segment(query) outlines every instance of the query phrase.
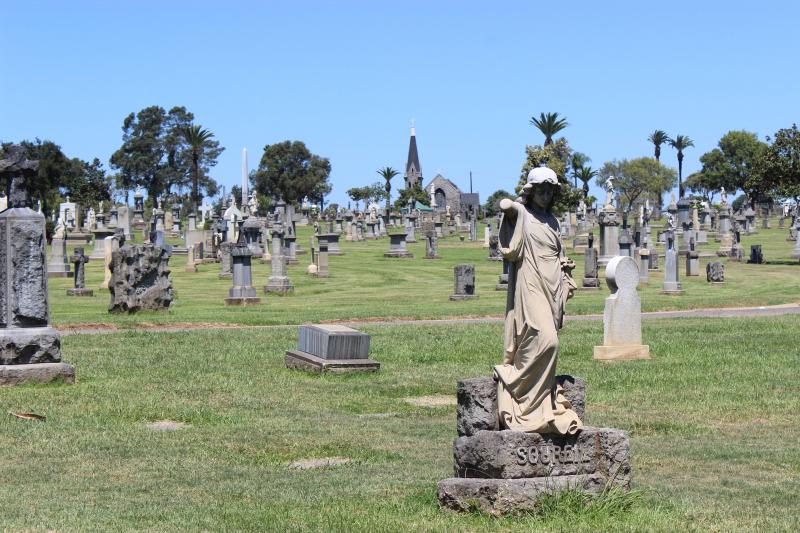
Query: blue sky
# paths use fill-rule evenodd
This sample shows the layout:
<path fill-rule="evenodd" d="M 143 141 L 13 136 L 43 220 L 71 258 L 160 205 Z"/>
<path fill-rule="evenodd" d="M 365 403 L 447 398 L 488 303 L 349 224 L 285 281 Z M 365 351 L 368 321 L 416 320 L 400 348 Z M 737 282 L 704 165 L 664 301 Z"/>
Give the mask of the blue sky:
<path fill-rule="evenodd" d="M 559 111 L 571 124 L 563 132 L 573 148 L 590 156 L 595 169 L 608 160 L 653 155 L 647 137 L 655 128 L 691 137 L 697 147 L 686 151 L 684 176 L 699 169 L 698 157 L 715 146 L 721 135 L 732 129 L 747 129 L 762 137 L 798 121 L 800 87 L 799 46 L 796 39 L 800 2 L 497 2 L 231 2 L 3 1 L 3 73 L 0 77 L 0 140 L 15 141 L 37 137 L 59 143 L 68 156 L 107 161 L 120 144 L 123 117 L 150 105 L 184 105 L 226 148 L 211 176 L 229 188 L 241 180 L 241 148 L 248 147 L 251 168 L 256 166 L 264 145 L 288 139 L 304 141 L 313 152 L 331 159 L 333 192 L 328 201 L 347 203 L 346 189 L 380 180 L 375 170 L 387 166 L 404 169 L 411 120 L 415 119 L 422 169 L 426 181 L 439 172 L 467 191 L 470 170 L 482 200 L 499 188 L 511 189 L 517 182 L 526 144 L 540 144 L 543 138 L 528 120 L 541 112 Z M 677 167 L 674 150 L 666 148 L 661 161 Z M 402 177 L 396 177 L 394 191 L 402 187 Z"/>

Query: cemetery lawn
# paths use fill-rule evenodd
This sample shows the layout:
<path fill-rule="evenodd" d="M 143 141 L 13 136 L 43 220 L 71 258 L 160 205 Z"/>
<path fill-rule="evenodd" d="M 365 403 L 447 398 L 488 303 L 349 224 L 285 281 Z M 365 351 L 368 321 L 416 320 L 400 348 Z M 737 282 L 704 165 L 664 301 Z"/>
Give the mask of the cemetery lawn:
<path fill-rule="evenodd" d="M 603 341 L 601 321 L 570 322 L 563 331 L 559 371 L 587 379 L 587 425 L 623 428 L 630 433 L 635 491 L 631 497 L 601 500 L 585 508 L 568 498 L 550 503 L 545 513 L 498 519 L 479 514 L 459 514 L 437 508 L 436 482 L 452 475 L 452 444 L 455 428 L 455 389 L 457 380 L 489 374 L 500 358 L 502 324 L 368 326 L 360 329 L 372 335 L 371 356 L 383 364 L 378 374 L 317 376 L 283 368 L 283 351 L 297 344 L 297 327 L 244 330 L 202 330 L 187 332 L 127 332 L 63 337 L 64 359 L 76 365 L 78 384 L 0 389 L 3 411 L 0 417 L 0 523 L 5 531 L 198 531 L 248 530 L 271 531 L 588 531 L 605 530 L 716 531 L 793 530 L 800 515 L 800 347 L 797 342 L 800 315 L 778 317 L 721 319 L 684 318 L 644 322 L 644 338 L 654 357 L 649 361 L 609 364 L 592 361 L 592 346 Z M 289 467 L 296 460 L 346 458 L 346 464 L 304 470 Z M 183 429 L 162 432 L 144 426 L 164 419 L 188 425 Z M 46 415 L 45 423 L 5 415 L 9 411 Z"/>
<path fill-rule="evenodd" d="M 422 319 L 503 316 L 506 293 L 495 289 L 503 263 L 486 260 L 489 252 L 478 242 L 460 241 L 456 236 L 440 239 L 439 252 L 443 259 L 426 261 L 424 243 L 410 244 L 414 259 L 389 259 L 382 256 L 389 246 L 388 240 L 339 243 L 346 255 L 329 257 L 330 277 L 326 279 L 311 278 L 305 272 L 311 256 L 298 255 L 299 265 L 288 266 L 288 274 L 295 287 L 294 293 L 284 297 L 262 294 L 271 267 L 254 259 L 253 281 L 263 301 L 260 306 L 247 308 L 225 307 L 224 302 L 232 281 L 218 278 L 219 264 L 200 265 L 197 273 L 185 273 L 186 256 L 175 255 L 170 259 L 175 299 L 169 311 L 161 313 L 145 312 L 130 316 L 111 315 L 107 312 L 109 292 L 99 288 L 103 278 L 102 260 L 94 260 L 87 264 L 86 286 L 95 290 L 94 298 L 67 297 L 65 293 L 73 281 L 66 278 L 49 280 L 51 322 L 57 326 L 75 326 L 129 328 L 163 324 L 209 325 L 216 324 L 272 325 L 333 321 L 386 319 Z M 748 256 L 751 244 L 761 244 L 767 264 L 751 265 L 713 257 L 701 258 L 701 277 L 686 278 L 684 258 L 680 262 L 680 280 L 685 290 L 683 296 L 660 295 L 663 278 L 664 257 L 659 262 L 662 271 L 650 273 L 650 283 L 640 289 L 643 311 L 759 306 L 800 302 L 800 262 L 789 257 L 795 243 L 785 241 L 788 230 L 777 229 L 777 219 L 773 219 L 773 229 L 743 237 L 743 245 Z M 453 291 L 453 266 L 462 263 L 475 263 L 479 300 L 452 302 L 448 298 Z M 601 269 L 602 291 L 578 291 L 568 305 L 567 314 L 577 315 L 602 313 L 605 298 L 608 294 Z M 719 260 L 725 264 L 725 285 L 712 287 L 705 280 L 705 263 Z M 567 249 L 568 255 L 578 263 L 573 274 L 579 286 L 584 273 L 583 255 Z M 298 244 L 307 252 L 312 228 L 298 227 Z M 719 245 L 709 238 L 709 244 L 698 247 L 701 252 L 715 253 Z M 171 239 L 172 244 L 180 244 L 180 239 Z"/>

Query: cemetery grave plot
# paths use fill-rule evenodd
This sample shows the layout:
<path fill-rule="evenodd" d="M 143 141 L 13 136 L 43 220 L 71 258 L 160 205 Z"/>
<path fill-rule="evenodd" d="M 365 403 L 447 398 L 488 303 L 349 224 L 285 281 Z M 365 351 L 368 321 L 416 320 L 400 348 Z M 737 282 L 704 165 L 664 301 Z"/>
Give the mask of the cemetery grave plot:
<path fill-rule="evenodd" d="M 633 496 L 616 495 L 587 508 L 570 498 L 549 502 L 542 512 L 498 519 L 483 514 L 440 511 L 436 502 L 436 482 L 453 474 L 452 444 L 457 435 L 455 406 L 450 402 L 407 402 L 411 399 L 455 398 L 457 381 L 487 374 L 498 359 L 502 324 L 369 326 L 359 328 L 372 337 L 370 354 L 383 363 L 379 373 L 338 375 L 301 373 L 284 368 L 284 350 L 297 344 L 297 327 L 179 332 L 124 332 L 101 335 L 69 335 L 62 338 L 63 350 L 80 371 L 76 384 L 3 389 L 5 410 L 43 415 L 45 422 L 0 416 L 0 437 L 7 452 L 0 461 L 0 476 L 16 482 L 0 486 L 2 525 L 12 530 L 75 530 L 88 523 L 98 530 L 192 530 L 255 529 L 465 531 L 498 530 L 673 530 L 677 523 L 701 530 L 791 530 L 799 513 L 796 473 L 800 460 L 800 431 L 795 424 L 800 351 L 795 341 L 800 317 L 643 320 L 643 337 L 651 347 L 652 360 L 610 365 L 592 360 L 592 347 L 602 341 L 602 321 L 571 321 L 562 331 L 559 371 L 586 380 L 586 420 L 591 426 L 621 428 L 630 434 Z M 526 460 L 544 464 L 543 452 L 523 449 Z"/>

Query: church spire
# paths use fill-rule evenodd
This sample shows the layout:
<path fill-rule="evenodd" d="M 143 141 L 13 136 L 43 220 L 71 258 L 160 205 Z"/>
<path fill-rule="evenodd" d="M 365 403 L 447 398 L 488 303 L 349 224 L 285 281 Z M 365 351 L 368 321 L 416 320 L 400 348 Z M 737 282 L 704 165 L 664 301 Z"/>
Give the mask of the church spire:
<path fill-rule="evenodd" d="M 404 176 L 405 181 L 405 185 L 407 189 L 413 188 L 416 184 L 421 184 L 422 179 L 421 166 L 419 160 L 417 147 L 414 121 L 412 121 L 407 163 Z"/>

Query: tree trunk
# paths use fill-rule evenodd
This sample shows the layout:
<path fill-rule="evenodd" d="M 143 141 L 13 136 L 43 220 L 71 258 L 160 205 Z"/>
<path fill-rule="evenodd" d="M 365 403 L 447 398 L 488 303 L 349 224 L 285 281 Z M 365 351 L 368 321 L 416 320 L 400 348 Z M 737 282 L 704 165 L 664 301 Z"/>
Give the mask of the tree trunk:
<path fill-rule="evenodd" d="M 684 197 L 684 193 L 682 181 L 682 166 L 683 156 L 681 152 L 678 153 L 679 173 L 679 199 Z"/>
<path fill-rule="evenodd" d="M 196 214 L 198 210 L 199 182 L 199 168 L 198 163 L 199 155 L 193 152 L 192 159 L 193 157 L 193 172 L 192 195 L 192 213 Z"/>

